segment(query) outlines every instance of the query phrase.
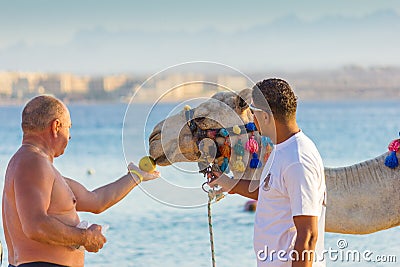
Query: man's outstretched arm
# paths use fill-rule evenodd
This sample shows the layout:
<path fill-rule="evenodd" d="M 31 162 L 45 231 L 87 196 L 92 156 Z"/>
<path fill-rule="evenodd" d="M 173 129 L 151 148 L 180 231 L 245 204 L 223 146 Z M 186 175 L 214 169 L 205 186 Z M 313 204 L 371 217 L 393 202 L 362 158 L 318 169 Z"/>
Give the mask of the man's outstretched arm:
<path fill-rule="evenodd" d="M 129 164 L 129 170 L 133 170 L 139 174 L 139 175 L 130 172 L 113 182 L 98 188 L 92 191 L 87 190 L 83 185 L 76 181 L 66 177 L 65 179 L 73 192 L 77 200 L 77 204 L 76 207 L 77 211 L 81 211 L 90 212 L 98 214 L 106 210 L 121 200 L 134 188 L 141 182 L 141 177 L 145 181 L 152 180 L 157 178 L 161 175 L 157 171 L 150 173 L 142 171 L 134 164 Z"/>
<path fill-rule="evenodd" d="M 251 190 L 251 185 L 252 181 L 254 184 L 254 181 L 242 179 L 232 179 L 225 174 L 215 173 L 213 174 L 218 177 L 218 178 L 208 184 L 212 187 L 216 185 L 220 186 L 221 187 L 223 192 L 227 192 L 230 194 L 238 194 L 255 200 L 259 200 L 258 199 L 259 188 L 258 187 L 254 190 Z"/>

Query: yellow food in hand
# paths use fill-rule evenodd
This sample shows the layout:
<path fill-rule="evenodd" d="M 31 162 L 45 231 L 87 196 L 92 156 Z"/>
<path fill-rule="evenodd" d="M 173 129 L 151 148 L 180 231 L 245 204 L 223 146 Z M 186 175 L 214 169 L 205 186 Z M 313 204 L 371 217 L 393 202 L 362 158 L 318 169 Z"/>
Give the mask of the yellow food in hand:
<path fill-rule="evenodd" d="M 156 164 L 153 158 L 149 156 L 144 156 L 139 162 L 139 168 L 144 171 L 147 172 L 151 172 L 155 171 L 156 167 Z"/>

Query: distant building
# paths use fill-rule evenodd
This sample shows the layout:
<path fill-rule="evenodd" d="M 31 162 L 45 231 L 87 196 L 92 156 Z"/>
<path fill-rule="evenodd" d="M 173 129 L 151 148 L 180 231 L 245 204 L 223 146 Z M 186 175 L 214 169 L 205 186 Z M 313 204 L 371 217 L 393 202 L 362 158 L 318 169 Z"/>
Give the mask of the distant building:
<path fill-rule="evenodd" d="M 125 85 L 128 81 L 128 77 L 125 75 L 113 75 L 115 76 L 110 76 L 104 77 L 104 90 L 108 92 L 113 91 Z"/>
<path fill-rule="evenodd" d="M 42 88 L 42 92 L 44 90 L 45 93 L 49 93 L 51 94 L 58 95 L 62 93 L 61 82 L 60 76 L 58 75 L 49 75 L 49 76 L 40 80 L 37 85 L 37 88 Z"/>
<path fill-rule="evenodd" d="M 248 80 L 244 77 L 240 76 L 236 76 L 220 75 L 222 76 L 218 76 L 217 80 L 218 86 L 219 84 L 222 88 L 225 87 L 229 89 L 229 90 L 238 91 L 239 91 L 246 88 L 251 88 L 251 85 L 248 84 Z"/>
<path fill-rule="evenodd" d="M 163 96 L 161 101 L 176 101 L 182 99 L 199 96 L 202 94 L 204 87 L 202 82 L 204 81 L 204 76 L 199 74 L 174 74 L 156 81 L 155 85 L 156 95 Z"/>
<path fill-rule="evenodd" d="M 21 98 L 29 93 L 30 93 L 29 88 L 29 82 L 27 78 L 18 78 L 13 84 L 12 97 L 20 99 Z"/>
<path fill-rule="evenodd" d="M 61 83 L 61 91 L 64 93 L 87 93 L 89 90 L 89 84 L 90 78 L 87 76 L 77 76 L 67 73 L 66 74 L 62 74 L 60 77 Z"/>
<path fill-rule="evenodd" d="M 18 73 L 6 72 L 0 72 L 0 95 L 6 96 L 10 97 L 12 95 L 13 91 L 13 85 L 18 79 Z"/>
<path fill-rule="evenodd" d="M 90 78 L 88 85 L 89 90 L 88 94 L 89 98 L 99 99 L 103 99 L 106 97 L 106 93 L 104 87 L 104 81 L 103 77 L 96 77 L 91 79 Z"/>

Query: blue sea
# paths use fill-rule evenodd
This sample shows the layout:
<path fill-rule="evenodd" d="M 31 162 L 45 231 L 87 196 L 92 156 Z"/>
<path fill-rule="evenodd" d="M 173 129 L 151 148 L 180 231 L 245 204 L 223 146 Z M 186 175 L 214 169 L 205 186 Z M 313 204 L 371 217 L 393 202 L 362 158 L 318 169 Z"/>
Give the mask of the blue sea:
<path fill-rule="evenodd" d="M 80 219 L 99 224 L 106 224 L 110 226 L 106 234 L 108 241 L 100 253 L 86 253 L 86 266 L 131 266 L 146 267 L 161 266 L 165 267 L 180 266 L 211 266 L 211 260 L 206 205 L 207 196 L 199 189 L 204 180 L 203 176 L 196 173 L 197 164 L 187 163 L 174 166 L 158 168 L 162 175 L 162 181 L 193 193 L 188 194 L 174 193 L 167 186 L 163 187 L 161 181 L 153 181 L 143 184 L 143 188 L 136 188 L 122 201 L 102 214 L 97 215 L 81 213 Z M 72 137 L 65 154 L 55 160 L 55 164 L 64 176 L 74 178 L 91 190 L 113 181 L 125 173 L 127 161 L 138 161 L 146 152 L 148 135 L 155 124 L 176 108 L 174 104 L 159 104 L 150 115 L 146 114 L 147 106 L 143 104 L 130 105 L 127 123 L 123 124 L 127 104 L 69 104 L 73 124 L 71 132 Z M 400 106 L 398 101 L 376 102 L 303 102 L 299 103 L 298 119 L 302 130 L 314 140 L 321 153 L 325 166 L 344 166 L 375 157 L 386 152 L 388 143 L 398 137 L 400 129 Z M 242 211 L 246 199 L 240 196 L 230 195 L 212 206 L 217 267 L 251 267 L 256 265 L 252 244 L 254 214 Z M 342 239 L 346 240 L 349 249 L 363 251 L 370 250 L 374 255 L 396 255 L 397 263 L 351 262 L 328 260 L 327 266 L 400 266 L 400 227 L 368 235 L 346 235 L 325 233 L 325 248 L 338 249 L 337 243 Z M 0 106 L 0 176 L 3 180 L 8 160 L 21 144 L 20 117 L 22 106 Z M 3 232 L 1 238 L 5 254 L 2 265 L 6 267 L 7 255 Z"/>

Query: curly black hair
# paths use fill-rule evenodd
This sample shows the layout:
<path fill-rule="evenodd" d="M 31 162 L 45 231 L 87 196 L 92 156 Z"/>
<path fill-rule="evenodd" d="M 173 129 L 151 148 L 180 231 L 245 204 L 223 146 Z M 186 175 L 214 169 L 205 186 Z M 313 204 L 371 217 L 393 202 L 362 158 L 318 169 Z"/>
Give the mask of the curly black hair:
<path fill-rule="evenodd" d="M 289 84 L 284 80 L 275 78 L 271 78 L 258 82 L 253 88 L 252 96 L 254 104 L 258 107 L 262 109 L 271 111 L 275 119 L 286 122 L 294 118 L 295 118 L 297 107 L 297 98 L 294 93 Z"/>

